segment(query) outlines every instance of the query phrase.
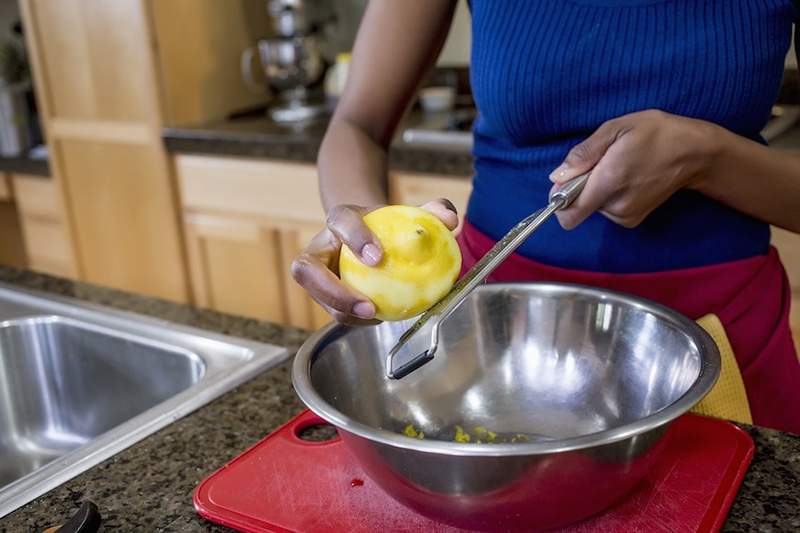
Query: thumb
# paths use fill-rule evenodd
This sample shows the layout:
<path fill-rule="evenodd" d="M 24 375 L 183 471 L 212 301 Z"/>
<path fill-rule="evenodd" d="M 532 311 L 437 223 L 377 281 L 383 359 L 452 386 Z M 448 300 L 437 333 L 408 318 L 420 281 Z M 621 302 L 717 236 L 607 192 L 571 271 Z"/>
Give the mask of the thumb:
<path fill-rule="evenodd" d="M 610 121 L 605 123 L 589 137 L 571 149 L 562 163 L 550 174 L 549 179 L 556 184 L 561 184 L 589 171 L 595 166 L 618 137 L 621 132 L 615 121 Z"/>
<path fill-rule="evenodd" d="M 427 210 L 441 220 L 449 230 L 453 230 L 458 226 L 459 222 L 457 210 L 453 203 L 443 197 L 426 203 L 420 206 L 423 209 Z"/>

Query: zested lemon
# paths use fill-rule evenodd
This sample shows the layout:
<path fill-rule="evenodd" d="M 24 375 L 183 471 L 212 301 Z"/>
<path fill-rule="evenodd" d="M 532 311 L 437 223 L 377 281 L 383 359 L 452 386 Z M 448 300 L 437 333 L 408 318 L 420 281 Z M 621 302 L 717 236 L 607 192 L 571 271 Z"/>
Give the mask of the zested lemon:
<path fill-rule="evenodd" d="M 376 305 L 376 318 L 389 321 L 406 319 L 420 314 L 442 298 L 449 291 L 459 275 L 461 266 L 461 254 L 453 234 L 438 218 L 423 209 L 407 206 L 387 206 L 368 213 L 364 218 L 364 222 L 380 241 L 383 251 L 381 262 L 373 267 L 364 265 L 346 245 L 340 251 L 339 272 L 343 282 L 368 297 Z"/>

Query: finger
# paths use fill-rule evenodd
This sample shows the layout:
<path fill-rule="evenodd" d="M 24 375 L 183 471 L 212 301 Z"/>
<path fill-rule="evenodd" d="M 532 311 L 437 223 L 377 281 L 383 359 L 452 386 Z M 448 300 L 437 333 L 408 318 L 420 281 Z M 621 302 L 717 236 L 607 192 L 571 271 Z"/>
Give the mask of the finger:
<path fill-rule="evenodd" d="M 588 171 L 595 167 L 609 148 L 625 132 L 623 121 L 613 120 L 604 123 L 588 138 L 571 149 L 562 163 L 550 174 L 549 179 L 555 183 L 563 183 Z"/>
<path fill-rule="evenodd" d="M 317 302 L 343 314 L 355 316 L 364 319 L 373 319 L 376 311 L 374 305 L 369 299 L 342 283 L 340 279 L 333 274 L 319 258 L 305 251 L 292 263 L 291 272 L 293 277 L 309 294 Z"/>
<path fill-rule="evenodd" d="M 343 313 L 328 306 L 322 303 L 316 302 L 329 314 L 330 314 L 335 321 L 342 324 L 357 326 L 366 325 L 374 325 L 379 323 L 382 321 L 375 319 L 361 319 L 350 314 Z"/>
<path fill-rule="evenodd" d="M 431 201 L 419 206 L 433 214 L 443 222 L 448 229 L 453 230 L 458 226 L 459 221 L 456 207 L 448 200 L 443 198 Z"/>
<path fill-rule="evenodd" d="M 338 273 L 338 264 L 341 246 L 341 242 L 327 226 L 324 230 L 316 234 L 302 252 L 314 256 L 330 269 L 333 273 Z"/>
<path fill-rule="evenodd" d="M 369 229 L 363 221 L 364 210 L 350 206 L 336 206 L 328 212 L 327 226 L 343 244 L 347 245 L 362 262 L 369 266 L 374 266 L 381 262 L 382 255 L 382 248 L 378 239 Z"/>
<path fill-rule="evenodd" d="M 612 176 L 606 173 L 602 167 L 598 166 L 590 175 L 582 191 L 568 208 L 556 211 L 556 215 L 562 227 L 567 230 L 575 228 L 593 213 L 602 207 L 616 192 L 616 186 Z M 559 185 L 555 184 L 552 190 L 556 189 Z"/>

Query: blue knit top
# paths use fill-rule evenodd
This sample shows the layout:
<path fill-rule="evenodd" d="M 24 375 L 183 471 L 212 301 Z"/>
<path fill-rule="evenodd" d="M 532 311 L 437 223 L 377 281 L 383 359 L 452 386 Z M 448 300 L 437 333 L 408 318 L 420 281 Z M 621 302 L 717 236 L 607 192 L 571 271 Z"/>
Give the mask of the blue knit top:
<path fill-rule="evenodd" d="M 545 204 L 551 184 L 547 175 L 561 162 L 571 147 L 583 140 L 608 119 L 650 108 L 713 122 L 750 139 L 761 141 L 759 134 L 769 118 L 780 84 L 796 11 L 791 0 L 471 0 L 473 43 L 471 66 L 472 87 L 479 113 L 474 129 L 475 178 L 466 218 L 480 230 L 496 240 L 525 216 Z M 624 228 L 596 213 L 573 231 L 563 231 L 554 218 L 544 225 L 518 251 L 525 256 L 553 266 L 604 272 L 649 272 L 725 262 L 765 253 L 769 244 L 769 226 L 695 192 L 685 190 L 677 192 L 635 229 Z"/>

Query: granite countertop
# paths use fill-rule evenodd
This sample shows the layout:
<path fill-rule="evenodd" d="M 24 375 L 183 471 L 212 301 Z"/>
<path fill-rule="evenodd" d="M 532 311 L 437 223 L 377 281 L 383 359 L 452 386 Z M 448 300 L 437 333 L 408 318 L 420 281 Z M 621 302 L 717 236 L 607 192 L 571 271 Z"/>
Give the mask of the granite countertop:
<path fill-rule="evenodd" d="M 302 410 L 302 405 L 292 391 L 288 362 L 253 379 L 0 520 L 0 533 L 39 532 L 50 526 L 62 523 L 76 511 L 81 501 L 89 499 L 98 505 L 104 520 L 102 531 L 160 531 L 195 532 L 228 531 L 201 519 L 192 507 L 192 493 L 198 482 Z M 762 428 L 746 427 L 756 442 L 756 454 L 723 529 L 727 531 L 800 531 L 800 437 Z M 216 332 L 285 346 L 294 352 L 307 335 L 303 331 L 102 288 L 1 266 L 0 281 L 140 313 Z"/>
<path fill-rule="evenodd" d="M 51 176 L 48 158 L 32 158 L 27 156 L 11 157 L 6 157 L 0 156 L 0 172 L 5 172 L 18 173 L 48 178 Z"/>
<path fill-rule="evenodd" d="M 164 128 L 162 136 L 167 150 L 176 153 L 262 158 L 268 158 L 311 163 L 315 163 L 320 145 L 327 126 L 327 120 L 321 120 L 304 125 L 290 125 L 277 123 L 268 118 L 263 110 L 230 119 L 193 126 Z M 391 147 L 389 165 L 396 170 L 449 175 L 460 178 L 471 176 L 473 159 L 470 153 L 463 151 L 409 146 L 397 140 Z M 420 112 L 407 119 L 410 124 L 417 125 L 430 121 L 435 122 L 442 117 L 425 118 Z"/>

